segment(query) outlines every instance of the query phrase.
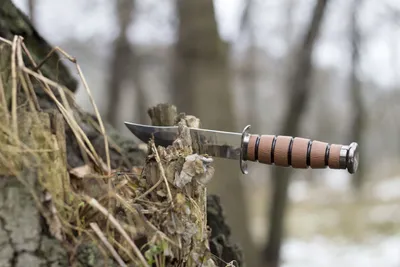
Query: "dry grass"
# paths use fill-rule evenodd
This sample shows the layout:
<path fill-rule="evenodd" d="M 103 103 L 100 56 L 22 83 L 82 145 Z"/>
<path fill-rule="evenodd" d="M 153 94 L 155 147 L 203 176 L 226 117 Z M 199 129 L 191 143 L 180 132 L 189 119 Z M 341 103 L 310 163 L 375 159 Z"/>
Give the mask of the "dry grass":
<path fill-rule="evenodd" d="M 200 266 L 214 266 L 208 248 L 208 239 L 206 231 L 205 198 L 205 186 L 191 184 L 190 191 L 186 188 L 180 189 L 173 186 L 173 179 L 175 172 L 171 166 L 183 166 L 185 154 L 179 153 L 170 156 L 164 148 L 157 148 L 151 141 L 149 147 L 153 154 L 149 155 L 147 165 L 143 167 L 133 167 L 131 172 L 123 173 L 111 169 L 110 162 L 109 141 L 102 120 L 80 67 L 75 59 L 57 47 L 41 62 L 35 62 L 21 37 L 17 36 L 11 41 L 0 38 L 0 50 L 11 51 L 10 70 L 11 83 L 0 79 L 0 126 L 0 174 L 14 176 L 29 189 L 38 207 L 49 224 L 54 236 L 74 248 L 84 241 L 94 241 L 106 257 L 111 257 L 122 266 L 179 266 Z M 73 94 L 68 89 L 44 76 L 40 69 L 49 56 L 56 51 L 75 64 L 76 69 L 90 99 L 97 119 L 97 128 L 104 137 L 105 147 L 105 161 L 101 158 L 91 142 L 79 125 L 79 119 L 67 99 Z M 46 118 L 40 110 L 37 97 L 33 90 L 39 86 L 56 106 L 67 124 L 71 129 L 78 144 L 83 158 L 87 158 L 86 165 L 67 171 L 65 164 L 65 151 L 61 151 L 60 142 L 50 131 L 46 131 Z M 39 181 L 46 192 L 47 200 L 51 200 L 51 208 L 43 203 L 43 197 L 26 177 L 26 170 L 38 170 Z M 28 58 L 34 69 L 26 68 L 25 58 Z M 147 239 L 141 244 L 138 240 L 144 235 Z M 30 126 L 30 136 L 24 135 Z M 174 264 L 170 262 L 172 258 L 176 260 Z"/>

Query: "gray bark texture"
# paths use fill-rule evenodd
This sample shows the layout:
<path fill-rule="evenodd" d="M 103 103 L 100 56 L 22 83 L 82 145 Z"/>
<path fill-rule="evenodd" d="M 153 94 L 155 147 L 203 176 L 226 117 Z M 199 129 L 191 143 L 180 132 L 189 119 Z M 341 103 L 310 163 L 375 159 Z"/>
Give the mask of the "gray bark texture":
<path fill-rule="evenodd" d="M 0 196 L 0 266 L 5 267 L 11 266 L 21 267 L 28 266 L 32 267 L 41 266 L 68 266 L 68 259 L 66 250 L 59 241 L 50 236 L 35 204 L 30 192 L 14 177 L 2 176 L 0 180 L 1 193 Z M 32 182 L 36 183 L 36 178 L 34 174 L 26 176 Z"/>
<path fill-rule="evenodd" d="M 56 106 L 38 84 L 34 84 L 33 88 L 39 105 L 38 120 L 29 112 L 22 112 L 18 115 L 20 139 L 26 143 L 41 142 L 34 133 L 39 133 L 54 141 L 59 149 L 57 153 L 51 152 L 46 152 L 51 161 L 51 165 L 46 169 L 33 167 L 21 169 L 19 177 L 15 177 L 7 175 L 10 159 L 6 158 L 0 163 L 0 267 L 7 266 L 53 266 L 116 266 L 113 260 L 108 259 L 95 243 L 89 240 L 82 240 L 77 247 L 72 247 L 61 241 L 60 233 L 53 226 L 57 223 L 52 215 L 51 195 L 58 194 L 64 194 L 68 198 L 69 177 L 68 173 L 71 169 L 85 165 L 87 160 L 81 151 L 72 131 L 59 112 Z M 0 37 L 13 41 L 15 35 L 22 36 L 27 47 L 36 62 L 41 62 L 53 48 L 40 35 L 34 28 L 24 14 L 14 6 L 11 0 L 0 0 Z M 223 213 L 217 197 L 209 195 L 207 206 L 207 216 L 208 224 L 211 229 L 210 245 L 212 253 L 224 262 L 236 261 L 238 266 L 242 266 L 242 258 L 240 250 L 230 242 L 230 230 L 224 220 Z M 133 140 L 123 137 L 109 125 L 105 124 L 110 144 L 111 169 L 128 170 L 135 166 L 141 166 L 145 165 L 146 153 Z M 98 129 L 97 118 L 92 114 L 82 111 L 71 98 L 68 99 L 79 124 L 101 158 L 106 161 L 104 142 L 104 138 Z M 67 87 L 71 92 L 75 92 L 77 88 L 77 82 L 71 75 L 69 71 L 61 61 L 58 53 L 53 53 L 41 67 L 43 75 Z M 11 52 L 9 46 L 0 44 L 0 76 L 6 92 L 6 100 L 10 99 L 11 78 L 10 61 Z M 47 192 L 39 184 L 40 177 L 51 170 L 56 170 L 52 184 L 52 192 Z M 58 92 L 54 90 L 56 97 L 60 99 Z M 34 68 L 30 64 L 27 68 Z M 22 99 L 20 104 L 26 103 Z"/>

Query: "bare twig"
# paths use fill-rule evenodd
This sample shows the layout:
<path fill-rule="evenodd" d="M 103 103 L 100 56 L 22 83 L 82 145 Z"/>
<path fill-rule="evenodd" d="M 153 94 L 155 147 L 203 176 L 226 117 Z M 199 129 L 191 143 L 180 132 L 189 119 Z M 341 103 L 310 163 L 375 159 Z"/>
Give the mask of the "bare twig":
<path fill-rule="evenodd" d="M 22 85 L 23 91 L 24 89 L 26 96 L 27 94 L 27 100 L 29 104 L 30 110 L 33 112 L 35 112 L 36 108 L 33 101 L 32 101 L 31 97 L 29 97 L 30 94 L 27 82 L 23 73 L 19 73 L 19 77 Z M 28 78 L 29 80 L 29 77 Z"/>
<path fill-rule="evenodd" d="M 99 123 L 100 129 L 104 139 L 107 169 L 107 174 L 111 174 L 110 157 L 109 152 L 108 139 L 103 122 L 102 120 L 96 104 L 95 103 L 93 96 L 84 76 L 80 66 L 77 62 L 76 58 L 73 57 L 69 55 L 69 54 L 59 47 L 54 47 L 42 61 L 40 64 L 35 67 L 35 70 L 39 70 L 42 65 L 49 59 L 51 55 L 57 51 L 59 52 L 69 60 L 73 63 L 74 63 L 77 69 L 79 75 L 83 83 L 85 89 L 89 97 L 91 103 L 93 107 L 94 111 Z"/>
<path fill-rule="evenodd" d="M 98 203 L 96 199 L 85 196 L 83 196 L 86 202 L 98 210 L 106 216 L 114 226 L 121 234 L 126 240 L 132 248 L 144 266 L 149 267 L 150 267 L 146 261 L 144 257 L 138 248 L 120 224 L 115 218 L 115 217 L 106 210 L 103 206 Z"/>
<path fill-rule="evenodd" d="M 83 159 L 86 164 L 89 164 L 88 155 L 93 159 L 84 144 L 84 143 L 81 138 L 78 137 L 76 132 L 70 123 L 71 128 L 73 131 L 77 139 L 79 148 Z M 68 102 L 66 99 L 64 92 L 65 93 L 69 94 L 72 99 L 73 95 L 70 90 L 62 90 L 61 91 L 59 87 L 57 87 L 58 91 L 60 94 L 66 111 L 65 112 L 70 114 L 73 119 L 74 116 L 72 115 L 74 115 Z M 42 73 L 37 67 L 37 65 L 29 51 L 26 46 L 25 43 L 22 43 L 22 47 L 24 51 L 27 55 L 31 63 L 38 71 L 37 71 L 40 75 L 44 77 Z M 44 81 L 40 79 L 36 78 L 42 85 L 44 89 L 45 92 L 51 92 L 51 89 L 48 84 Z M 24 73 L 28 78 L 29 83 L 32 88 L 32 93 L 37 100 L 36 95 L 34 91 L 33 92 L 33 87 L 29 78 L 28 73 Z M 56 101 L 56 105 L 59 107 L 60 111 L 64 116 L 68 123 L 68 120 L 57 102 Z M 40 110 L 40 108 L 38 103 L 37 101 L 38 110 Z"/>
<path fill-rule="evenodd" d="M 86 152 L 91 158 L 95 163 L 101 167 L 101 159 L 97 154 L 93 146 L 87 137 L 77 123 L 71 116 L 63 105 L 60 103 L 51 90 L 49 91 L 45 90 L 52 99 L 56 104 L 63 115 L 71 127 L 77 139 L 82 145 L 85 141 L 88 147 L 84 146 Z M 60 85 L 45 77 L 36 73 L 25 67 L 24 66 L 23 71 L 24 71 L 38 79 L 43 81 L 54 87 L 60 87 Z"/>
<path fill-rule="evenodd" d="M 98 120 L 102 135 L 103 135 L 105 146 L 106 160 L 108 172 L 109 175 L 111 172 L 110 156 L 109 152 L 108 139 L 103 122 L 102 120 L 96 104 L 95 105 L 94 99 L 89 88 L 89 87 L 78 63 L 75 60 L 76 67 L 78 71 L 78 73 L 80 77 L 81 78 L 85 88 L 95 112 L 96 116 Z"/>
<path fill-rule="evenodd" d="M 136 262 L 135 261 L 134 257 L 131 252 L 128 248 L 129 247 L 124 246 L 120 243 L 114 239 L 113 240 L 113 241 L 118 248 L 122 251 L 126 253 L 126 254 L 132 262 Z"/>
<path fill-rule="evenodd" d="M 145 192 L 139 196 L 134 199 L 134 202 L 143 198 L 154 190 L 157 186 L 161 184 L 163 180 L 163 178 L 160 178 L 154 185 Z"/>
<path fill-rule="evenodd" d="M 179 248 L 181 248 L 177 243 L 172 240 L 164 233 L 160 231 L 157 227 L 153 225 L 150 221 L 147 220 L 144 222 L 158 234 L 173 245 Z M 133 213 L 138 213 L 138 211 L 133 208 L 132 207 L 132 206 L 127 204 L 125 200 L 118 194 L 114 194 L 115 198 L 117 198 L 121 204 L 123 204 L 126 209 Z M 162 179 L 159 180 L 162 181 Z"/>
<path fill-rule="evenodd" d="M 174 207 L 173 199 L 172 196 L 169 185 L 168 181 L 166 177 L 164 169 L 161 163 L 161 161 L 156 147 L 155 146 L 154 142 L 152 142 L 151 145 L 152 150 L 155 156 L 158 166 L 159 167 L 162 178 L 163 178 L 166 185 L 167 190 L 170 203 L 171 203 L 172 207 Z"/>
<path fill-rule="evenodd" d="M 12 126 L 14 133 L 18 136 L 17 114 L 17 84 L 16 63 L 16 58 L 17 36 L 14 36 L 13 42 L 12 45 L 11 66 L 12 84 L 12 100 L 11 98 L 12 106 L 11 114 L 12 118 Z"/>
<path fill-rule="evenodd" d="M 114 258 L 118 263 L 119 265 L 124 267 L 127 266 L 121 258 L 114 248 L 108 241 L 104 234 L 98 226 L 97 223 L 90 223 L 90 226 L 98 236 L 100 239 L 109 250 L 111 254 L 112 254 Z"/>
<path fill-rule="evenodd" d="M 40 108 L 37 97 L 34 91 L 33 86 L 28 74 L 26 73 L 19 72 L 19 76 L 22 84 L 22 86 L 25 91 L 30 107 L 32 111 L 39 110 L 40 110 Z M 22 50 L 23 38 L 19 36 L 17 43 L 17 50 L 18 68 L 26 67 L 23 60 Z"/>
<path fill-rule="evenodd" d="M 69 113 L 73 119 L 74 115 L 74 114 L 64 94 L 68 94 L 72 99 L 74 97 L 72 92 L 70 90 L 66 90 L 56 83 L 52 83 L 57 84 L 57 86 L 55 86 L 58 90 L 62 99 L 63 104 L 67 113 Z M 80 150 L 85 163 L 87 164 L 88 162 L 88 155 L 93 159 L 93 157 L 88 152 L 81 139 L 77 137 L 78 141 L 79 148 Z M 22 47 L 24 51 L 27 55 L 31 63 L 42 77 L 44 77 L 38 66 L 24 43 L 22 43 Z M 51 88 L 50 88 L 48 83 L 44 80 L 39 79 L 36 77 L 38 80 L 49 93 L 51 92 Z M 46 57 L 41 63 L 42 64 L 50 57 L 48 56 L 52 54 L 57 50 L 52 49 Z M 73 125 L 70 125 L 75 135 L 76 136 L 78 135 L 72 126 Z M 75 60 L 70 58 L 67 54 L 66 56 L 67 58 L 74 62 L 75 62 Z M 96 155 L 96 152 L 94 152 L 94 155 Z M 29 81 L 30 83 L 30 79 L 28 79 Z M 29 74 L 24 73 L 27 75 Z M 66 116 L 65 114 L 64 117 Z M 67 118 L 66 119 L 68 122 Z"/>
<path fill-rule="evenodd" d="M 166 234 L 161 231 L 149 221 L 147 221 L 147 223 L 156 233 L 157 234 L 158 234 L 163 238 L 169 242 L 173 245 L 179 248 L 179 249 L 183 248 L 181 246 L 169 238 Z"/>
<path fill-rule="evenodd" d="M 36 67 L 35 65 L 33 70 L 35 71 L 38 71 L 51 56 L 52 54 L 56 52 L 58 47 L 54 47 L 46 56 Z"/>
<path fill-rule="evenodd" d="M 30 95 L 32 99 L 34 104 L 37 111 L 40 111 L 41 109 L 35 92 L 34 89 L 32 82 L 27 73 L 24 73 L 25 78 L 27 81 L 28 89 L 30 93 Z"/>
<path fill-rule="evenodd" d="M 12 46 L 13 42 L 12 42 L 9 40 L 2 37 L 0 37 L 0 41 L 1 41 L 8 44 Z"/>
<path fill-rule="evenodd" d="M 18 36 L 17 39 L 16 56 L 17 61 L 18 59 L 18 66 L 24 66 L 22 54 L 21 46 L 23 39 L 21 36 Z"/>

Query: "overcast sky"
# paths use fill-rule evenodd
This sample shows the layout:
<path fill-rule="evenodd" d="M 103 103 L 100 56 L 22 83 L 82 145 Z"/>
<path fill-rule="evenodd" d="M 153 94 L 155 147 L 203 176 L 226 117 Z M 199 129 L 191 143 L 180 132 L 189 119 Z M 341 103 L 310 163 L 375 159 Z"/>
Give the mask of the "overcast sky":
<path fill-rule="evenodd" d="M 107 0 L 70 0 L 66 1 L 56 0 L 37 0 L 37 26 L 40 32 L 54 44 L 60 44 L 69 37 L 84 41 L 95 37 L 98 41 L 99 48 L 105 46 L 111 42 L 118 32 L 115 22 L 115 17 L 113 1 Z M 362 52 L 362 76 L 383 86 L 393 86 L 398 84 L 400 80 L 399 74 L 400 50 L 400 22 L 396 25 L 389 20 L 386 6 L 391 6 L 400 9 L 400 1 L 392 0 L 364 0 L 365 4 L 361 10 L 361 21 L 364 33 L 367 39 Z M 349 55 L 348 44 L 346 34 L 350 0 L 331 0 L 324 26 L 322 35 L 314 55 L 317 64 L 334 67 L 344 74 L 348 72 Z M 161 43 L 171 43 L 174 39 L 174 10 L 171 0 L 141 0 L 139 8 L 141 16 L 135 18 L 135 22 L 130 29 L 130 39 L 134 42 L 146 44 Z M 280 56 L 284 55 L 286 47 L 284 36 L 282 32 L 286 18 L 284 4 L 285 0 L 256 0 L 256 9 L 252 15 L 256 28 L 257 43 L 265 48 L 273 55 Z M 244 5 L 244 0 L 215 0 L 216 13 L 221 36 L 227 40 L 238 40 L 239 19 Z M 293 16 L 293 28 L 296 35 L 301 34 L 310 16 L 315 0 L 292 0 L 295 4 Z M 22 10 L 27 11 L 27 0 L 13 0 Z"/>

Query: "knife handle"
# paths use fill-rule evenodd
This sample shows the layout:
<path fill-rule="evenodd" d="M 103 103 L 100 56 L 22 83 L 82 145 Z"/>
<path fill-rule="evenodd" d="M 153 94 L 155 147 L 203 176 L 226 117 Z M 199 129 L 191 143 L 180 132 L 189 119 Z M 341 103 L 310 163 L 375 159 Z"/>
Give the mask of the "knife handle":
<path fill-rule="evenodd" d="M 324 142 L 297 137 L 286 136 L 264 135 L 248 134 L 246 139 L 248 144 L 244 146 L 243 160 L 246 160 L 285 167 L 290 167 L 304 169 L 310 168 L 315 169 L 321 169 L 329 167 L 331 169 L 347 169 L 349 173 L 355 173 L 358 166 L 358 144 L 353 142 L 349 145 L 331 144 Z"/>

